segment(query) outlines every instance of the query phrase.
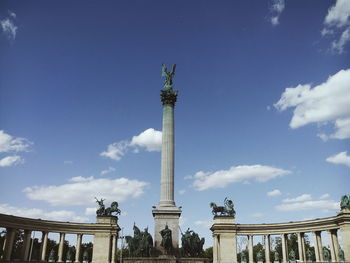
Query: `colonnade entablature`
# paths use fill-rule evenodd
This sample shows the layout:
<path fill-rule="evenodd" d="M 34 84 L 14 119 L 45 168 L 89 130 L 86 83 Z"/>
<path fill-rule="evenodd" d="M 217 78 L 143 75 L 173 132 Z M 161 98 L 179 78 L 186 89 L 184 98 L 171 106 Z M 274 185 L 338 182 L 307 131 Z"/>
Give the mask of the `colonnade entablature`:
<path fill-rule="evenodd" d="M 211 229 L 213 233 L 213 263 L 238 262 L 237 247 L 237 236 L 247 236 L 248 246 L 248 258 L 246 262 L 253 263 L 253 240 L 254 236 L 263 236 L 265 248 L 265 258 L 257 261 L 269 263 L 274 261 L 270 258 L 271 246 L 270 236 L 275 235 L 279 235 L 281 239 L 282 249 L 281 262 L 286 262 L 293 261 L 304 262 L 311 261 L 305 249 L 305 233 L 312 233 L 314 238 L 314 246 L 316 262 L 322 262 L 326 261 L 339 262 L 343 261 L 350 262 L 350 209 L 347 207 L 341 210 L 336 216 L 318 219 L 292 222 L 265 224 L 236 224 L 234 216 L 215 216 Z M 297 234 L 298 254 L 291 260 L 287 244 L 287 238 L 288 234 Z M 330 256 L 326 258 L 322 244 L 321 232 L 328 232 Z M 338 231 L 340 231 L 342 236 L 343 249 L 340 248 L 338 237 Z"/>
<path fill-rule="evenodd" d="M 34 231 L 38 231 L 42 232 L 41 242 L 40 257 L 41 261 L 45 261 L 49 252 L 47 251 L 48 237 L 48 233 L 59 233 L 58 262 L 63 262 L 63 248 L 66 234 L 73 234 L 77 235 L 76 244 L 76 251 L 75 262 L 81 262 L 81 248 L 83 235 L 94 235 L 93 258 L 93 262 L 109 262 L 116 263 L 116 250 L 119 230 L 121 229 L 117 223 L 119 217 L 113 216 L 97 216 L 97 223 L 85 223 L 65 222 L 36 219 L 27 218 L 3 214 L 0 214 L 0 227 L 6 228 L 6 234 L 3 246 L 3 252 L 2 261 L 11 261 L 11 256 L 13 248 L 16 230 L 24 230 L 24 236 L 21 260 L 25 261 L 29 260 L 31 237 L 31 233 Z"/>

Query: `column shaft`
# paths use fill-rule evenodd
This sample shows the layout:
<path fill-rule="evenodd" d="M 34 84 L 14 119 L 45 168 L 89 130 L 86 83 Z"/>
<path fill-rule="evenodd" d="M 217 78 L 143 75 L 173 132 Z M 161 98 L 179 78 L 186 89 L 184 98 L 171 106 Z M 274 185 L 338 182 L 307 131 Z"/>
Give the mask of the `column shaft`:
<path fill-rule="evenodd" d="M 323 254 L 323 249 L 321 236 L 321 232 L 318 232 L 317 236 L 319 251 L 320 257 L 319 255 L 320 261 L 324 261 Z"/>
<path fill-rule="evenodd" d="M 112 235 L 112 247 L 111 251 L 112 249 L 111 254 L 111 263 L 116 263 L 117 261 L 116 251 L 117 243 L 117 235 Z M 122 254 L 122 251 L 121 252 Z"/>
<path fill-rule="evenodd" d="M 249 259 L 249 263 L 254 263 L 253 252 L 253 235 L 248 235 L 248 249 Z"/>
<path fill-rule="evenodd" d="M 287 239 L 286 241 L 286 234 L 282 234 L 281 236 L 282 248 L 282 262 L 284 263 L 288 261 L 288 253 L 286 243 Z"/>
<path fill-rule="evenodd" d="M 22 251 L 21 250 L 22 259 L 23 261 L 27 261 L 29 256 L 30 247 L 31 241 L 31 235 L 32 231 L 28 230 L 24 230 L 24 237 Z"/>
<path fill-rule="evenodd" d="M 15 235 L 16 234 L 15 229 L 11 228 L 7 228 L 6 231 L 5 241 L 4 248 L 4 259 L 5 261 L 9 261 L 11 260 L 11 256 L 14 243 Z"/>
<path fill-rule="evenodd" d="M 320 232 L 313 232 L 314 236 L 314 244 L 315 252 L 316 262 L 320 262 L 321 261 L 319 247 L 320 247 L 319 244 L 319 240 L 318 235 L 319 237 Z"/>
<path fill-rule="evenodd" d="M 174 106 L 170 104 L 163 104 L 163 113 L 162 136 L 161 175 L 161 195 L 160 206 L 171 206 L 175 205 L 174 198 Z"/>
<path fill-rule="evenodd" d="M 303 244 L 301 234 L 303 234 L 299 232 L 297 233 L 298 245 L 298 250 L 299 260 L 301 261 L 305 261 L 303 257 L 303 247 L 302 249 Z"/>
<path fill-rule="evenodd" d="M 305 238 L 305 233 L 301 233 L 302 250 L 302 253 L 303 261 L 307 262 L 305 261 L 307 261 L 306 257 L 306 253 Z"/>
<path fill-rule="evenodd" d="M 270 263 L 271 262 L 270 257 L 270 235 L 268 234 L 266 235 L 265 236 L 265 261 L 266 263 Z"/>
<path fill-rule="evenodd" d="M 213 240 L 214 238 L 213 243 L 213 263 L 217 263 L 220 262 L 219 253 L 220 249 L 219 248 L 219 234 L 213 234 Z"/>
<path fill-rule="evenodd" d="M 63 255 L 64 245 L 65 237 L 65 233 L 60 233 L 60 239 L 58 251 L 58 262 L 63 262 Z"/>
<path fill-rule="evenodd" d="M 42 232 L 42 238 L 41 253 L 41 260 L 44 261 L 46 260 L 46 252 L 47 248 L 48 236 L 48 232 Z"/>
<path fill-rule="evenodd" d="M 332 240 L 334 245 L 335 253 L 335 261 L 338 262 L 339 260 L 339 244 L 337 234 L 337 229 L 334 229 L 332 232 Z"/>
<path fill-rule="evenodd" d="M 333 230 L 329 230 L 331 231 L 328 231 L 329 239 L 329 244 L 331 255 L 331 260 L 332 262 L 336 262 L 336 253 L 335 246 L 333 238 L 333 233 L 332 235 Z"/>
<path fill-rule="evenodd" d="M 82 234 L 77 234 L 76 249 L 75 262 L 80 262 L 81 248 L 82 238 Z"/>

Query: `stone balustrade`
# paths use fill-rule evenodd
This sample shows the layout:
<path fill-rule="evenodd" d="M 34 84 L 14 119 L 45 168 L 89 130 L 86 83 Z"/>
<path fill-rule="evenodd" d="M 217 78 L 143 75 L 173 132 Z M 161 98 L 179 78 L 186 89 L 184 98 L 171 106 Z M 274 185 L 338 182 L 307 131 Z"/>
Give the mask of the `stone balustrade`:
<path fill-rule="evenodd" d="M 97 216 L 97 223 L 82 223 L 64 222 L 35 219 L 0 214 L 0 227 L 6 228 L 6 234 L 3 246 L 3 254 L 1 261 L 10 262 L 14 243 L 15 235 L 17 229 L 24 230 L 24 236 L 21 261 L 28 261 L 29 259 L 31 238 L 32 231 L 40 231 L 42 234 L 41 241 L 40 257 L 41 261 L 46 261 L 48 250 L 47 252 L 48 237 L 49 233 L 59 233 L 58 262 L 63 262 L 63 249 L 66 234 L 73 234 L 77 235 L 76 244 L 75 243 L 76 251 L 75 262 L 80 262 L 81 254 L 81 247 L 83 235 L 94 235 L 93 258 L 93 263 L 116 263 L 116 251 L 118 235 L 120 228 L 117 223 L 117 217 L 113 216 Z"/>
<path fill-rule="evenodd" d="M 343 247 L 345 262 L 350 262 L 350 209 L 343 209 L 337 216 L 319 219 L 284 223 L 266 224 L 236 224 L 234 218 L 235 217 L 219 216 L 214 217 L 214 222 L 211 228 L 214 240 L 213 245 L 213 263 L 238 262 L 237 257 L 237 236 L 247 236 L 248 242 L 248 246 L 249 263 L 253 263 L 253 240 L 254 236 L 263 236 L 265 245 L 265 263 L 271 263 L 270 252 L 270 235 L 278 235 L 281 237 L 282 251 L 281 259 L 282 263 L 290 261 L 287 243 L 287 234 L 297 234 L 298 252 L 297 258 L 299 262 L 304 262 L 308 261 L 305 249 L 305 233 L 313 233 L 316 262 L 322 262 L 326 261 L 323 257 L 322 232 L 327 232 L 328 236 L 331 262 L 340 262 L 339 253 L 338 231 L 340 231 L 343 239 Z"/>

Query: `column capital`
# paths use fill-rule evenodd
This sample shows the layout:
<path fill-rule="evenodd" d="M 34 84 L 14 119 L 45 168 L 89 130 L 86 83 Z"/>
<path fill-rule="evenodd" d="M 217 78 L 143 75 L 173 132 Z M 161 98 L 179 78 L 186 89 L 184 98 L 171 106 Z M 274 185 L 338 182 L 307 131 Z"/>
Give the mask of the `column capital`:
<path fill-rule="evenodd" d="M 163 104 L 164 105 L 169 104 L 173 106 L 174 106 L 177 100 L 178 91 L 174 91 L 173 89 L 164 89 L 166 90 L 161 90 L 161 100 Z"/>

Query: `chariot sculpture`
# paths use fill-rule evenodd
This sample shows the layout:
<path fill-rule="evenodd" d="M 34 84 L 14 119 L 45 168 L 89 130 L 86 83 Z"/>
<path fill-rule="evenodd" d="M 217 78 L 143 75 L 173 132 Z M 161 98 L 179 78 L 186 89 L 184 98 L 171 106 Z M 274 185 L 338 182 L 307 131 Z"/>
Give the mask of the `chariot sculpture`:
<path fill-rule="evenodd" d="M 228 216 L 235 217 L 235 213 L 233 201 L 228 199 L 227 200 L 227 196 L 224 200 L 224 206 L 217 206 L 216 203 L 212 202 L 211 201 L 210 206 L 212 209 L 212 214 L 215 216 Z"/>
<path fill-rule="evenodd" d="M 118 202 L 115 201 L 111 203 L 111 206 L 107 208 L 105 208 L 105 206 L 103 202 L 106 200 L 104 199 L 99 200 L 95 197 L 97 204 L 98 202 L 99 207 L 96 211 L 97 216 L 110 216 L 115 215 L 115 216 L 119 214 L 120 216 L 121 211 L 118 207 Z"/>

